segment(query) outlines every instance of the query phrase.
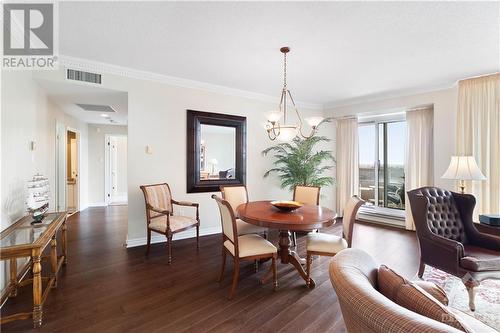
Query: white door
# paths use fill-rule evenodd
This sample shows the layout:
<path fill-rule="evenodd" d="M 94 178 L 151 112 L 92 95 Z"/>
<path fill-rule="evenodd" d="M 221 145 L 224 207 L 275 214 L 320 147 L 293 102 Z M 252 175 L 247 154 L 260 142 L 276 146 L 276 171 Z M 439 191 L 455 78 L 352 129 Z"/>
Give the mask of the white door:
<path fill-rule="evenodd" d="M 109 165 L 108 176 L 107 178 L 109 183 L 108 188 L 108 204 L 123 204 L 127 203 L 127 136 L 110 136 L 108 141 L 109 157 Z"/>

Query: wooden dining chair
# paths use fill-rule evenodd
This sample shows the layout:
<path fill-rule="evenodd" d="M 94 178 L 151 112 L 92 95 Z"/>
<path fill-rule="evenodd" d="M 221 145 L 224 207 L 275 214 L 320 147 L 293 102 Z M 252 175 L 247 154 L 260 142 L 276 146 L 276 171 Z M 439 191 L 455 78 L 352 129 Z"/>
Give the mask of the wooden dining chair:
<path fill-rule="evenodd" d="M 169 185 L 166 183 L 143 185 L 140 188 L 144 195 L 146 207 L 147 235 L 147 241 L 146 256 L 149 254 L 151 242 L 151 233 L 156 232 L 167 236 L 168 260 L 168 264 L 171 264 L 172 258 L 172 239 L 174 234 L 196 227 L 196 232 L 197 248 L 199 248 L 199 228 L 200 224 L 199 215 L 199 204 L 185 201 L 175 201 L 172 197 Z M 196 208 L 196 218 L 186 216 L 176 215 L 173 214 L 173 205 L 192 207 Z"/>
<path fill-rule="evenodd" d="M 248 196 L 248 192 L 245 185 L 237 185 L 235 186 L 220 186 L 220 190 L 223 198 L 225 200 L 231 205 L 232 209 L 236 216 L 237 229 L 239 235 L 252 234 L 267 234 L 268 229 L 263 227 L 258 226 L 245 222 L 237 217 L 237 207 L 241 204 L 249 202 Z"/>
<path fill-rule="evenodd" d="M 321 188 L 316 186 L 296 185 L 293 192 L 293 201 L 299 202 L 303 204 L 315 205 L 319 205 L 320 192 Z M 297 244 L 297 237 L 296 232 L 292 232 L 292 239 L 294 248 Z M 312 231 L 319 231 L 317 230 L 309 230 Z"/>
<path fill-rule="evenodd" d="M 234 267 L 232 284 L 228 298 L 230 299 L 234 296 L 238 282 L 239 276 L 239 267 L 240 261 L 245 260 L 253 261 L 263 259 L 272 259 L 271 270 L 272 270 L 274 291 L 278 287 L 277 276 L 277 248 L 264 238 L 256 234 L 239 235 L 238 233 L 235 215 L 229 202 L 214 195 L 211 197 L 216 200 L 220 211 L 223 235 L 222 258 L 222 265 L 220 275 L 218 281 L 221 282 L 224 274 L 227 253 L 233 257 Z"/>
<path fill-rule="evenodd" d="M 307 249 L 306 268 L 307 280 L 306 282 L 309 287 L 310 283 L 310 274 L 313 255 L 328 256 L 334 256 L 343 249 L 351 247 L 353 230 L 356 217 L 358 210 L 365 201 L 353 195 L 349 200 L 345 207 L 342 222 L 343 231 L 341 237 L 329 234 L 317 232 L 310 232 L 307 236 Z"/>

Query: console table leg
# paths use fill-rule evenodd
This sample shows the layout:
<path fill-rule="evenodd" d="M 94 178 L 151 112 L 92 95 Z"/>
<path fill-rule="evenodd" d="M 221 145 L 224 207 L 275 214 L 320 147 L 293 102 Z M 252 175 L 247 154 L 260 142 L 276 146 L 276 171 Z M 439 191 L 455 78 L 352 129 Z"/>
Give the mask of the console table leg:
<path fill-rule="evenodd" d="M 57 286 L 57 273 L 58 265 L 57 248 L 57 244 L 56 235 L 54 235 L 51 240 L 51 267 L 54 280 L 53 286 L 51 287 L 56 288 Z"/>
<path fill-rule="evenodd" d="M 10 265 L 9 263 L 10 273 L 10 283 L 12 287 L 13 288 L 9 294 L 9 297 L 16 297 L 17 295 L 17 289 L 18 285 L 17 276 L 17 260 L 15 257 L 14 259 L 10 259 Z"/>
<path fill-rule="evenodd" d="M 67 220 L 65 219 L 62 225 L 61 239 L 62 241 L 62 254 L 64 257 L 63 265 L 66 265 L 68 261 L 67 256 L 67 226 L 66 222 Z"/>
<path fill-rule="evenodd" d="M 41 269 L 42 271 L 40 252 L 32 256 L 33 264 L 32 273 L 33 271 L 33 322 L 34 328 L 40 327 L 42 323 L 42 286 Z"/>

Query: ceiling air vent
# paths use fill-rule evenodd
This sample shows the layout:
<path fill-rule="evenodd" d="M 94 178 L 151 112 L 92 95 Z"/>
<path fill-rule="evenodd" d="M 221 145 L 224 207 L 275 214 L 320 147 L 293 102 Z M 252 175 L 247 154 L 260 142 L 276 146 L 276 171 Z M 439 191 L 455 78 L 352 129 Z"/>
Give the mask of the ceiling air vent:
<path fill-rule="evenodd" d="M 101 112 L 105 112 L 114 113 L 116 112 L 111 106 L 107 105 L 102 105 L 86 104 L 74 103 L 85 111 Z"/>
<path fill-rule="evenodd" d="M 96 84 L 102 84 L 102 75 L 100 74 L 82 71 L 71 69 L 67 69 L 67 78 L 68 80 L 72 80 L 86 82 Z"/>

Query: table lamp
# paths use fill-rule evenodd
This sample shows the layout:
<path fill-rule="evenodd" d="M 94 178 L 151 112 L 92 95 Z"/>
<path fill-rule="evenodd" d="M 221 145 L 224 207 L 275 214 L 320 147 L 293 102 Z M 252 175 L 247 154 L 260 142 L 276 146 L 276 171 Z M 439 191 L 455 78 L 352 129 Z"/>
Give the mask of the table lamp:
<path fill-rule="evenodd" d="M 465 180 L 485 180 L 486 178 L 481 171 L 478 166 L 473 156 L 452 156 L 451 159 L 450 164 L 448 168 L 441 178 L 446 179 L 450 179 L 459 180 L 460 182 L 459 188 L 461 193 L 464 194 L 465 192 Z"/>

